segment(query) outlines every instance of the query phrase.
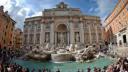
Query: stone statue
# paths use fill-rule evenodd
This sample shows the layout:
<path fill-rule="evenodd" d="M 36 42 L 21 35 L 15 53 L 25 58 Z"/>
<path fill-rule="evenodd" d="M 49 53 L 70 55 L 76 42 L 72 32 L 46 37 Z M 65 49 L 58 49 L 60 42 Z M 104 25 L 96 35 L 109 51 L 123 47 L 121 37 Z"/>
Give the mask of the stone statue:
<path fill-rule="evenodd" d="M 76 42 L 79 42 L 79 33 L 76 33 Z"/>
<path fill-rule="evenodd" d="M 64 42 L 64 37 L 62 33 L 61 32 L 60 36 L 61 41 L 59 42 L 63 44 Z"/>
<path fill-rule="evenodd" d="M 50 35 L 46 34 L 46 42 L 49 42 L 49 36 Z"/>

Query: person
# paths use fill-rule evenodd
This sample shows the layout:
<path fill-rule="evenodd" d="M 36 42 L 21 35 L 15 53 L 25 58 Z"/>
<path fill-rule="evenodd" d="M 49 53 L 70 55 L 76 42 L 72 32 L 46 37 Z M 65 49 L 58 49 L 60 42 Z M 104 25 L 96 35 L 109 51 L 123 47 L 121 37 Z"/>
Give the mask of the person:
<path fill-rule="evenodd" d="M 22 68 L 22 72 L 26 72 L 24 68 Z"/>
<path fill-rule="evenodd" d="M 51 72 L 50 68 L 48 71 L 49 72 Z"/>
<path fill-rule="evenodd" d="M 7 67 L 7 71 L 9 72 L 13 72 L 12 71 L 11 67 Z"/>
<path fill-rule="evenodd" d="M 28 68 L 27 67 L 26 72 L 30 72 Z"/>
<path fill-rule="evenodd" d="M 58 70 L 55 72 L 60 72 L 59 67 Z"/>
<path fill-rule="evenodd" d="M 35 72 L 35 68 L 34 70 L 33 68 L 31 72 Z"/>
<path fill-rule="evenodd" d="M 38 72 L 41 72 L 41 69 L 39 69 Z M 43 72 L 44 72 L 44 71 L 43 70 Z"/>
<path fill-rule="evenodd" d="M 111 64 L 107 69 L 106 72 L 113 72 L 113 68 Z"/>
<path fill-rule="evenodd" d="M 89 66 L 87 69 L 87 72 L 91 72 L 91 70 Z"/>
<path fill-rule="evenodd" d="M 80 72 L 79 68 L 77 72 Z"/>
<path fill-rule="evenodd" d="M 0 72 L 3 72 L 3 67 L 1 63 L 0 66 Z"/>
<path fill-rule="evenodd" d="M 81 72 L 84 72 L 84 70 L 83 68 Z"/>
<path fill-rule="evenodd" d="M 94 72 L 97 72 L 97 69 L 98 68 L 94 67 Z"/>

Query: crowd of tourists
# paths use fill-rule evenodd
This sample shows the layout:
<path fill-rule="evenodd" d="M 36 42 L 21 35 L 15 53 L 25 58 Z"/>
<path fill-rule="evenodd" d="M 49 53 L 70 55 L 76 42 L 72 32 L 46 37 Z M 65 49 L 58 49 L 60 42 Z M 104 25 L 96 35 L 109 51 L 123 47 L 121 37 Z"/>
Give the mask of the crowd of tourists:
<path fill-rule="evenodd" d="M 107 72 L 128 72 L 128 59 L 125 57 L 121 57 L 121 59 L 120 57 L 116 63 L 109 66 L 108 67 L 106 71 Z"/>
<path fill-rule="evenodd" d="M 22 55 L 20 51 L 15 50 L 11 48 L 0 48 L 0 62 L 4 63 L 8 63 L 9 62 L 13 59 Z"/>
<path fill-rule="evenodd" d="M 51 72 L 51 70 L 46 68 L 40 69 L 36 70 L 38 69 L 34 69 L 30 70 L 29 68 L 25 68 L 15 63 L 14 64 L 10 63 L 6 64 L 0 64 L 0 72 Z M 60 72 L 59 68 L 56 72 Z"/>
<path fill-rule="evenodd" d="M 89 66 L 85 71 L 83 69 L 81 70 L 77 69 L 79 70 L 77 72 L 106 72 L 107 66 L 105 66 L 102 68 L 94 67 L 92 70 Z"/>
<path fill-rule="evenodd" d="M 23 54 L 19 51 L 15 50 L 11 48 L 0 48 L 0 72 L 14 72 L 16 71 L 11 71 L 12 69 L 12 66 L 13 64 L 11 64 L 11 61 L 16 58 L 21 56 Z M 14 64 L 14 66 L 15 67 L 19 67 L 19 65 Z M 13 70 L 14 69 L 16 68 L 13 68 Z M 17 72 L 19 72 L 18 70 Z"/>

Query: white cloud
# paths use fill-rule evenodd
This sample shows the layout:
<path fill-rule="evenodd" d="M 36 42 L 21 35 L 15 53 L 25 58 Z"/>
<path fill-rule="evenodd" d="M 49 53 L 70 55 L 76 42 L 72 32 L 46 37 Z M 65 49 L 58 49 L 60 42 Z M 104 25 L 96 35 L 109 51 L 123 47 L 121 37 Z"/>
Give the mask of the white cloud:
<path fill-rule="evenodd" d="M 90 12 L 94 11 L 94 8 L 90 8 L 89 11 Z"/>
<path fill-rule="evenodd" d="M 36 12 L 36 13 L 32 15 L 32 17 L 37 16 L 41 16 L 42 14 L 42 12 Z"/>
<path fill-rule="evenodd" d="M 0 5 L 4 5 L 8 3 L 6 2 L 11 0 L 9 0 L 0 0 Z"/>
<path fill-rule="evenodd" d="M 99 11 L 99 8 L 95 8 L 94 11 L 97 12 Z"/>
<path fill-rule="evenodd" d="M 102 23 L 110 12 L 111 14 L 111 12 L 114 8 L 115 4 L 116 6 L 116 1 L 114 0 L 96 0 L 96 2 L 98 6 L 99 7 L 95 10 L 99 11 L 97 14 L 101 17 L 102 21 Z"/>
<path fill-rule="evenodd" d="M 0 0 L 0 5 L 3 5 L 4 7 L 4 9 L 5 11 L 10 9 L 12 4 L 14 3 L 10 1 L 12 0 Z"/>
<path fill-rule="evenodd" d="M 56 1 L 52 0 L 37 0 L 39 1 L 35 0 L 0 0 L 0 5 L 3 5 L 4 7 L 4 11 L 8 11 L 8 12 L 12 19 L 13 18 L 16 22 L 16 27 L 23 29 L 24 21 L 26 17 L 37 16 L 42 15 L 42 12 L 44 8 L 50 8 L 54 6 L 55 6 L 55 2 L 57 2 L 57 0 Z"/>
<path fill-rule="evenodd" d="M 25 14 L 26 17 L 30 11 L 30 9 L 28 8 L 23 8 L 19 10 L 17 14 L 20 16 L 24 16 L 24 12 L 26 12 L 26 16 Z"/>

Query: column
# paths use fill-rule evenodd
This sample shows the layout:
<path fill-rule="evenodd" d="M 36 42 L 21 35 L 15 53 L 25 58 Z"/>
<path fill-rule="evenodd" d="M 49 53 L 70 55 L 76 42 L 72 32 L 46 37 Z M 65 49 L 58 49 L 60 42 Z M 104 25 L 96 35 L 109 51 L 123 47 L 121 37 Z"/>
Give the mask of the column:
<path fill-rule="evenodd" d="M 98 36 L 97 26 L 95 26 L 95 30 L 96 36 L 96 41 L 99 42 L 98 39 L 99 39 Z"/>
<path fill-rule="evenodd" d="M 55 31 L 54 35 L 54 39 L 55 43 L 54 41 L 55 47 L 56 45 L 57 37 L 56 39 L 57 36 Z"/>
<path fill-rule="evenodd" d="M 70 41 L 70 37 L 69 32 L 67 32 L 67 36 L 68 44 L 67 42 L 68 46 L 70 42 L 68 41 Z"/>
<path fill-rule="evenodd" d="M 84 32 L 83 23 L 81 21 L 80 26 L 80 41 L 83 45 L 84 43 Z"/>
<path fill-rule="evenodd" d="M 89 33 L 90 43 L 91 45 L 92 41 L 91 31 L 90 24 L 89 27 Z"/>
<path fill-rule="evenodd" d="M 36 27 L 35 25 L 34 32 L 32 33 L 34 38 L 33 39 L 33 46 L 36 47 L 36 38 L 37 40 L 36 36 L 37 32 Z"/>
<path fill-rule="evenodd" d="M 50 32 L 50 43 L 53 44 L 54 44 L 54 24 L 52 22 Z"/>
<path fill-rule="evenodd" d="M 42 23 L 41 25 L 41 29 L 40 38 L 41 46 L 44 47 L 43 44 L 44 46 L 45 34 L 44 29 L 44 25 Z"/>
<path fill-rule="evenodd" d="M 74 42 L 74 33 L 73 28 L 73 24 L 74 23 L 70 22 L 70 44 L 73 44 Z"/>
<path fill-rule="evenodd" d="M 30 34 L 31 32 L 29 27 L 28 29 L 29 33 L 28 31 L 27 42 L 27 48 L 29 48 L 30 44 L 29 45 Z"/>

